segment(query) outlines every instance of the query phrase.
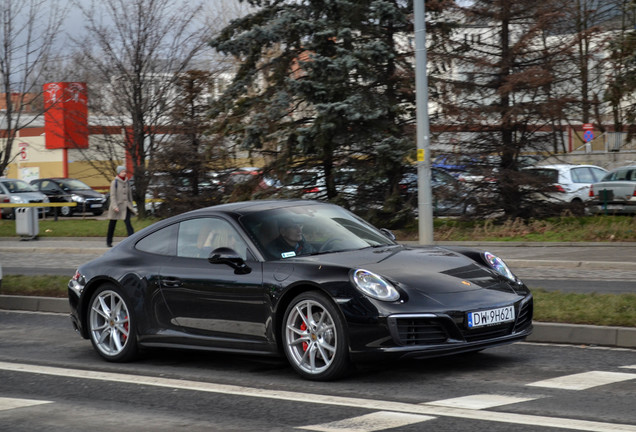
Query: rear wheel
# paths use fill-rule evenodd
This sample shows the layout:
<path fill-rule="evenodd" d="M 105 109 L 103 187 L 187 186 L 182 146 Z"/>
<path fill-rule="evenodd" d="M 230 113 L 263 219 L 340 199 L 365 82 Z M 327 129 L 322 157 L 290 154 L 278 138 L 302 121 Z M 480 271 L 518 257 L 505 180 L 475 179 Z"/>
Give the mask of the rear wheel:
<path fill-rule="evenodd" d="M 102 357 L 109 361 L 118 362 L 130 361 L 138 355 L 138 348 L 136 336 L 136 323 L 131 304 L 123 293 L 121 289 L 111 284 L 107 284 L 97 289 L 91 299 L 88 320 L 90 338 L 94 348 Z"/>
<path fill-rule="evenodd" d="M 343 320 L 333 303 L 323 294 L 316 292 L 306 292 L 295 298 L 287 308 L 284 319 L 283 338 L 284 351 L 291 365 L 302 377 L 313 380 L 331 380 L 339 377 L 346 373 L 349 367 L 349 361 L 347 337 Z"/>
<path fill-rule="evenodd" d="M 585 213 L 585 204 L 579 199 L 575 199 L 571 202 L 570 206 L 572 213 L 577 216 L 583 216 Z"/>

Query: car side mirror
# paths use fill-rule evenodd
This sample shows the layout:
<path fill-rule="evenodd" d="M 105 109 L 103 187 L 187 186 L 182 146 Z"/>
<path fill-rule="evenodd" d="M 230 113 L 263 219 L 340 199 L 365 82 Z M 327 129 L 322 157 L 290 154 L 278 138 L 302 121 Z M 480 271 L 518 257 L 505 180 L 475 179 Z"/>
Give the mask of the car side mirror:
<path fill-rule="evenodd" d="M 392 231 L 386 228 L 381 228 L 380 231 L 388 238 L 393 241 L 397 240 L 396 239 L 396 237 Z"/>
<path fill-rule="evenodd" d="M 251 272 L 251 268 L 246 263 L 242 257 L 233 249 L 226 247 L 220 247 L 212 251 L 208 259 L 211 264 L 223 264 L 228 265 L 234 269 L 236 274 L 248 274 Z"/>

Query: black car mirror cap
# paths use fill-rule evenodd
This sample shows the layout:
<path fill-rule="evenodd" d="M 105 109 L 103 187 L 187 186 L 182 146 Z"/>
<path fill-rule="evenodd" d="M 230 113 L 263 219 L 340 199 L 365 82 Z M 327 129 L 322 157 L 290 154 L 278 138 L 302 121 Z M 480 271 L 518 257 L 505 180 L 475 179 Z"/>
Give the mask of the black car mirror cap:
<path fill-rule="evenodd" d="M 211 264 L 224 264 L 229 266 L 235 269 L 235 274 L 247 274 L 251 272 L 251 268 L 247 265 L 242 257 L 234 250 L 230 248 L 226 247 L 220 247 L 212 251 L 208 259 Z"/>
<path fill-rule="evenodd" d="M 394 233 L 390 230 L 386 228 L 381 228 L 380 231 L 388 238 L 392 241 L 396 241 L 396 237 Z"/>

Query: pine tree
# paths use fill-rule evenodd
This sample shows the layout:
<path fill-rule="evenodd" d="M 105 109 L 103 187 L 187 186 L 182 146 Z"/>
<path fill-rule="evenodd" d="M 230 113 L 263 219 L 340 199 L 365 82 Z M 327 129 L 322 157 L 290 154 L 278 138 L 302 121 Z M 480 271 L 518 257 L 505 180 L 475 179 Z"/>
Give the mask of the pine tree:
<path fill-rule="evenodd" d="M 399 180 L 408 152 L 415 147 L 414 140 L 407 127 L 413 120 L 414 82 L 412 52 L 407 36 L 412 34 L 411 3 L 405 0 L 251 0 L 254 12 L 232 22 L 212 43 L 214 47 L 241 60 L 234 81 L 220 100 L 215 112 L 218 126 L 216 130 L 232 138 L 247 149 L 262 152 L 282 174 L 301 162 L 305 166 L 316 166 L 324 170 L 328 199 L 351 205 L 350 197 L 340 197 L 334 178 L 340 166 L 359 164 L 357 184 L 376 185 L 373 196 L 382 195 L 382 201 L 389 202 L 388 197 L 397 195 Z"/>

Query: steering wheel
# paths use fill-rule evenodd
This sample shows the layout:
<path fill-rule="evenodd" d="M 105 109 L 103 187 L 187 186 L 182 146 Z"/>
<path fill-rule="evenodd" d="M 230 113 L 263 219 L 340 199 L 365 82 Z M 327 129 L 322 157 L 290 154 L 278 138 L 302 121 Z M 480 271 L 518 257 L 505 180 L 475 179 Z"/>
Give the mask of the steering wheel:
<path fill-rule="evenodd" d="M 326 252 L 334 249 L 334 247 L 337 243 L 342 242 L 342 239 L 335 237 L 331 237 L 333 238 L 330 238 L 320 247 L 319 252 Z"/>

